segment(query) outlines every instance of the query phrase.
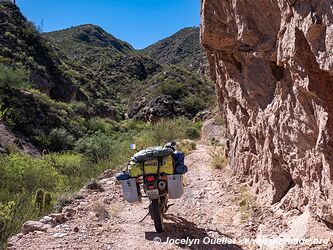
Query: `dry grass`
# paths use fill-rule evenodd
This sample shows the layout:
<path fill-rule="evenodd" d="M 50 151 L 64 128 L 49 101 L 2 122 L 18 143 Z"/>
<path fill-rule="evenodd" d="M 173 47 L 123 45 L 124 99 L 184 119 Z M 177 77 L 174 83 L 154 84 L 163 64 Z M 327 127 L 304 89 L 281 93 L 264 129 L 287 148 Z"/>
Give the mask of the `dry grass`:
<path fill-rule="evenodd" d="M 245 223 L 253 218 L 254 214 L 254 213 L 257 209 L 256 203 L 254 197 L 251 196 L 246 186 L 241 186 L 239 190 L 239 194 L 236 198 L 236 200 L 239 206 L 240 217 L 240 221 L 241 223 Z"/>
<path fill-rule="evenodd" d="M 192 151 L 196 149 L 196 142 L 192 140 L 185 139 L 185 140 L 180 141 L 182 142 L 177 143 L 177 150 L 178 150 L 184 153 L 185 155 L 190 153 Z"/>
<path fill-rule="evenodd" d="M 228 164 L 228 160 L 225 156 L 224 152 L 224 148 L 220 146 L 215 146 L 210 149 L 210 154 L 212 158 L 211 165 L 214 169 L 218 169 L 220 170 L 225 168 Z"/>
<path fill-rule="evenodd" d="M 96 179 L 92 179 L 86 186 L 87 190 L 88 189 L 99 191 L 104 191 L 101 185 Z"/>
<path fill-rule="evenodd" d="M 238 197 L 239 199 L 240 215 L 240 219 L 241 223 L 243 223 L 247 221 L 249 217 L 249 200 L 248 193 L 246 187 L 242 186 L 240 189 L 240 196 Z"/>
<path fill-rule="evenodd" d="M 109 214 L 114 217 L 115 216 L 118 214 L 119 210 L 119 205 L 115 204 L 114 204 L 110 207 L 109 212 Z"/>
<path fill-rule="evenodd" d="M 95 214 L 97 218 L 102 219 L 109 219 L 110 217 L 110 215 L 104 204 L 98 201 L 97 201 L 92 204 L 92 210 Z"/>

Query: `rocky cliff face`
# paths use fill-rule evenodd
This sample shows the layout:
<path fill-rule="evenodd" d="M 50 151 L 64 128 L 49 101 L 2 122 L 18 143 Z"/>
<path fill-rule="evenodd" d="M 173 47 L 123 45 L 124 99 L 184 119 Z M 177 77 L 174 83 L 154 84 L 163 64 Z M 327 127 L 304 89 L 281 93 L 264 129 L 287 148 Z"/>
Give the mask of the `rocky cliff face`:
<path fill-rule="evenodd" d="M 259 203 L 279 203 L 282 208 L 303 210 L 307 207 L 324 221 L 333 223 L 333 159 L 332 155 L 333 137 L 333 16 L 332 9 L 333 1 L 313 0 L 309 1 L 301 0 L 259 0 L 250 1 L 202 0 L 202 15 L 201 38 L 208 55 L 221 109 L 226 119 L 227 143 L 227 151 L 231 167 L 240 178 L 247 180 L 257 194 Z"/>

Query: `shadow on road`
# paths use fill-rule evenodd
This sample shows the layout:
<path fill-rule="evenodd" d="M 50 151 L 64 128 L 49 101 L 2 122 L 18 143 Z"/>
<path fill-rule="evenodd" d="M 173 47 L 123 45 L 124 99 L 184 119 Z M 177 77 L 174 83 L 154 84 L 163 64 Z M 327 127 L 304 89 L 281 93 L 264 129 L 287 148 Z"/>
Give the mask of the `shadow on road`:
<path fill-rule="evenodd" d="M 165 216 L 166 221 L 165 223 L 165 232 L 161 233 L 151 232 L 145 232 L 145 238 L 151 241 L 155 241 L 160 239 L 160 244 L 172 243 L 182 248 L 193 249 L 221 249 L 242 250 L 242 248 L 235 244 L 228 244 L 227 239 L 233 238 L 220 232 L 215 230 L 207 230 L 203 228 L 198 227 L 195 223 L 189 221 L 181 217 L 179 217 L 169 214 Z M 207 231 L 213 232 L 218 237 L 212 237 L 207 234 Z M 221 240 L 220 242 L 216 242 L 216 238 Z"/>

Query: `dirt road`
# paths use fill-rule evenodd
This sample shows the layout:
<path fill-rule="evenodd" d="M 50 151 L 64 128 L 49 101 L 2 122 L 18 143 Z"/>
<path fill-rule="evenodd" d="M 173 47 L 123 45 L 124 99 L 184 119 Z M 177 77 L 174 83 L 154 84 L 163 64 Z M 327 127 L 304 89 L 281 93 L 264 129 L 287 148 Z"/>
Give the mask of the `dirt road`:
<path fill-rule="evenodd" d="M 199 143 L 196 150 L 186 156 L 186 163 L 190 169 L 186 176 L 186 182 L 185 193 L 181 199 L 170 201 L 171 206 L 165 217 L 165 233 L 156 233 L 152 220 L 148 217 L 140 222 L 148 212 L 149 201 L 145 200 L 139 204 L 129 204 L 123 200 L 121 186 L 115 182 L 114 176 L 106 176 L 99 182 L 105 191 L 97 191 L 82 189 L 72 204 L 64 208 L 61 214 L 55 214 L 42 218 L 42 222 L 29 222 L 27 227 L 31 232 L 24 235 L 20 234 L 12 238 L 9 243 L 9 250 L 14 249 L 34 250 L 45 249 L 177 249 L 311 249 L 333 249 L 332 242 L 325 245 L 318 243 L 311 246 L 299 245 L 272 245 L 264 242 L 259 248 L 258 243 L 243 241 L 247 239 L 274 238 L 278 239 L 291 237 L 296 238 L 324 238 L 331 239 L 332 232 L 306 213 L 301 213 L 297 210 L 286 212 L 279 208 L 279 204 L 263 207 L 257 205 L 254 197 L 247 189 L 246 183 L 238 183 L 228 167 L 221 170 L 213 170 L 210 165 L 211 160 L 210 147 Z"/>
<path fill-rule="evenodd" d="M 226 237 L 238 237 L 233 232 L 235 228 L 229 223 L 231 218 L 237 214 L 237 206 L 232 206 L 235 195 L 233 187 L 220 179 L 228 178 L 227 171 L 212 170 L 210 166 L 211 157 L 208 146 L 199 144 L 196 149 L 186 157 L 186 163 L 189 167 L 189 171 L 186 175 L 186 185 L 184 197 L 177 200 L 170 200 L 170 204 L 175 204 L 170 207 L 165 220 L 165 233 L 156 234 L 152 220 L 148 216 L 143 222 L 139 221 L 147 214 L 149 201 L 145 200 L 140 204 L 130 204 L 124 201 L 121 196 L 121 187 L 115 183 L 114 177 L 106 178 L 100 181 L 104 189 L 103 193 L 90 190 L 84 189 L 80 192 L 84 198 L 75 200 L 64 212 L 71 215 L 67 221 L 54 227 L 49 226 L 46 232 L 36 231 L 13 239 L 10 243 L 11 249 L 125 249 L 175 249 L 179 248 L 200 249 L 242 249 L 234 244 L 226 244 Z M 222 242 L 214 242 L 214 238 L 219 238 Z"/>

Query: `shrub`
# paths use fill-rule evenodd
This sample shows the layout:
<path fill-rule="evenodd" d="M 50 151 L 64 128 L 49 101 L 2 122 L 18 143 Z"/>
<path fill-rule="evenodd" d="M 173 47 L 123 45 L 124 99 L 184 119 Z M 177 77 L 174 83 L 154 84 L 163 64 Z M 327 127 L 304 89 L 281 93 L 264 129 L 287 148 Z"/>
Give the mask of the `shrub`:
<path fill-rule="evenodd" d="M 50 150 L 55 151 L 62 151 L 70 149 L 72 149 L 74 144 L 74 138 L 73 136 L 69 134 L 67 130 L 62 128 L 56 128 L 51 131 L 48 137 L 49 138 L 50 146 L 49 145 Z"/>
<path fill-rule="evenodd" d="M 161 145 L 178 139 L 182 139 L 186 138 L 186 129 L 191 125 L 190 121 L 184 118 L 179 118 L 177 119 L 162 119 L 153 125 L 152 131 L 152 135 L 155 139 L 157 144 Z"/>
<path fill-rule="evenodd" d="M 17 193 L 26 191 L 30 193 L 34 193 L 39 187 L 45 190 L 56 191 L 59 187 L 60 182 L 62 177 L 46 160 L 34 158 L 26 155 L 14 154 L 5 156 L 0 156 L 0 170 L 1 176 L 0 183 L 0 187 L 4 188 L 10 193 Z"/>
<path fill-rule="evenodd" d="M 14 144 L 8 144 L 4 145 L 4 148 L 7 153 L 11 154 L 15 154 L 20 153 L 20 149 L 18 145 L 13 143 Z"/>
<path fill-rule="evenodd" d="M 13 69 L 6 66 L 2 64 L 0 64 L 0 89 L 19 88 L 30 88 L 31 86 L 28 80 L 28 75 L 26 70 L 22 68 Z"/>
<path fill-rule="evenodd" d="M 190 128 L 187 128 L 185 132 L 186 132 L 187 137 L 190 139 L 198 139 L 200 136 L 200 130 L 196 129 L 198 128 L 192 127 L 188 127 Z"/>
<path fill-rule="evenodd" d="M 60 213 L 64 207 L 68 206 L 68 205 L 72 204 L 75 198 L 75 194 L 71 193 L 65 193 L 61 195 L 57 198 L 57 200 L 55 206 L 56 211 Z"/>
<path fill-rule="evenodd" d="M 53 153 L 45 156 L 45 157 L 60 174 L 68 176 L 71 176 L 76 174 L 80 168 L 82 164 L 82 158 L 80 154 L 75 154 L 67 152 L 68 153 Z"/>
<path fill-rule="evenodd" d="M 169 80 L 171 81 L 165 81 L 160 84 L 158 88 L 158 93 L 163 95 L 167 95 L 170 96 L 175 99 L 179 99 L 184 93 L 184 85 L 173 80 Z"/>
<path fill-rule="evenodd" d="M 96 117 L 89 120 L 87 126 L 90 131 L 96 132 L 100 132 L 110 136 L 114 134 L 115 127 L 112 123 L 105 119 L 97 117 Z"/>
<path fill-rule="evenodd" d="M 140 120 L 130 119 L 128 120 L 123 121 L 122 125 L 122 129 L 125 131 L 129 132 L 130 131 L 141 131 L 149 128 L 150 126 L 149 124 L 145 122 Z"/>
<path fill-rule="evenodd" d="M 27 155 L 13 154 L 4 156 L 0 156 L 0 171 L 1 175 L 0 182 L 0 199 L 3 205 L 11 202 L 12 206 L 10 213 L 5 216 L 10 219 L 0 221 L 0 248 L 7 238 L 18 232 L 24 221 L 37 219 L 41 215 L 48 211 L 45 206 L 45 194 L 49 193 L 42 190 L 47 190 L 56 193 L 63 189 L 63 183 L 64 177 L 60 175 L 51 165 L 49 162 L 43 159 L 37 159 Z M 34 196 L 36 191 L 37 197 Z"/>
<path fill-rule="evenodd" d="M 199 97 L 194 95 L 190 95 L 190 96 L 185 97 L 182 101 L 181 105 L 185 111 L 193 115 L 197 114 L 200 111 L 206 108 L 206 104 L 204 100 L 203 99 Z"/>
<path fill-rule="evenodd" d="M 44 130 L 38 129 L 32 129 L 31 133 L 34 144 L 40 148 L 45 149 L 49 148 L 50 146 L 50 142 L 49 137 L 42 131 Z M 8 125 L 8 118 L 6 122 Z"/>
<path fill-rule="evenodd" d="M 191 139 L 196 139 L 200 138 L 201 132 L 202 122 L 195 122 L 194 124 L 193 122 L 191 126 L 187 128 L 185 132 L 188 138 Z"/>
<path fill-rule="evenodd" d="M 105 205 L 100 202 L 96 201 L 92 206 L 92 211 L 95 213 L 96 217 L 103 220 L 103 219 L 107 219 L 110 218 L 110 215 L 105 206 Z"/>
<path fill-rule="evenodd" d="M 32 201 L 32 196 L 28 193 L 24 193 L 20 194 L 15 194 L 10 197 L 11 201 L 3 203 L 5 207 L 0 209 L 0 213 L 4 212 L 6 217 L 0 217 L 0 249 L 6 249 L 6 243 L 7 239 L 14 234 L 18 233 L 21 229 L 22 223 L 28 220 L 34 220 L 38 218 L 38 210 L 34 208 L 36 207 Z"/>
<path fill-rule="evenodd" d="M 100 185 L 96 179 L 92 179 L 86 186 L 87 189 L 102 191 L 103 189 L 101 185 L 101 183 Z"/>
<path fill-rule="evenodd" d="M 63 181 L 66 186 L 67 186 L 67 190 L 73 190 L 81 188 L 84 182 L 88 181 L 92 177 L 101 173 L 97 173 L 98 169 L 89 162 L 86 162 L 82 156 L 82 155 L 75 153 L 65 152 L 67 153 L 52 153 L 45 156 L 45 159 L 62 175 L 66 177 Z"/>
<path fill-rule="evenodd" d="M 111 139 L 108 135 L 105 134 L 100 132 L 96 132 L 95 134 L 88 136 L 86 136 L 78 140 L 75 146 L 76 151 L 83 154 L 88 157 L 88 158 L 94 162 L 99 162 L 99 161 L 108 159 L 110 156 L 110 152 L 112 147 L 112 143 L 113 143 Z"/>
<path fill-rule="evenodd" d="M 72 102 L 70 105 L 74 112 L 79 115 L 84 116 L 88 114 L 89 112 L 87 106 L 88 105 L 83 102 Z"/>

